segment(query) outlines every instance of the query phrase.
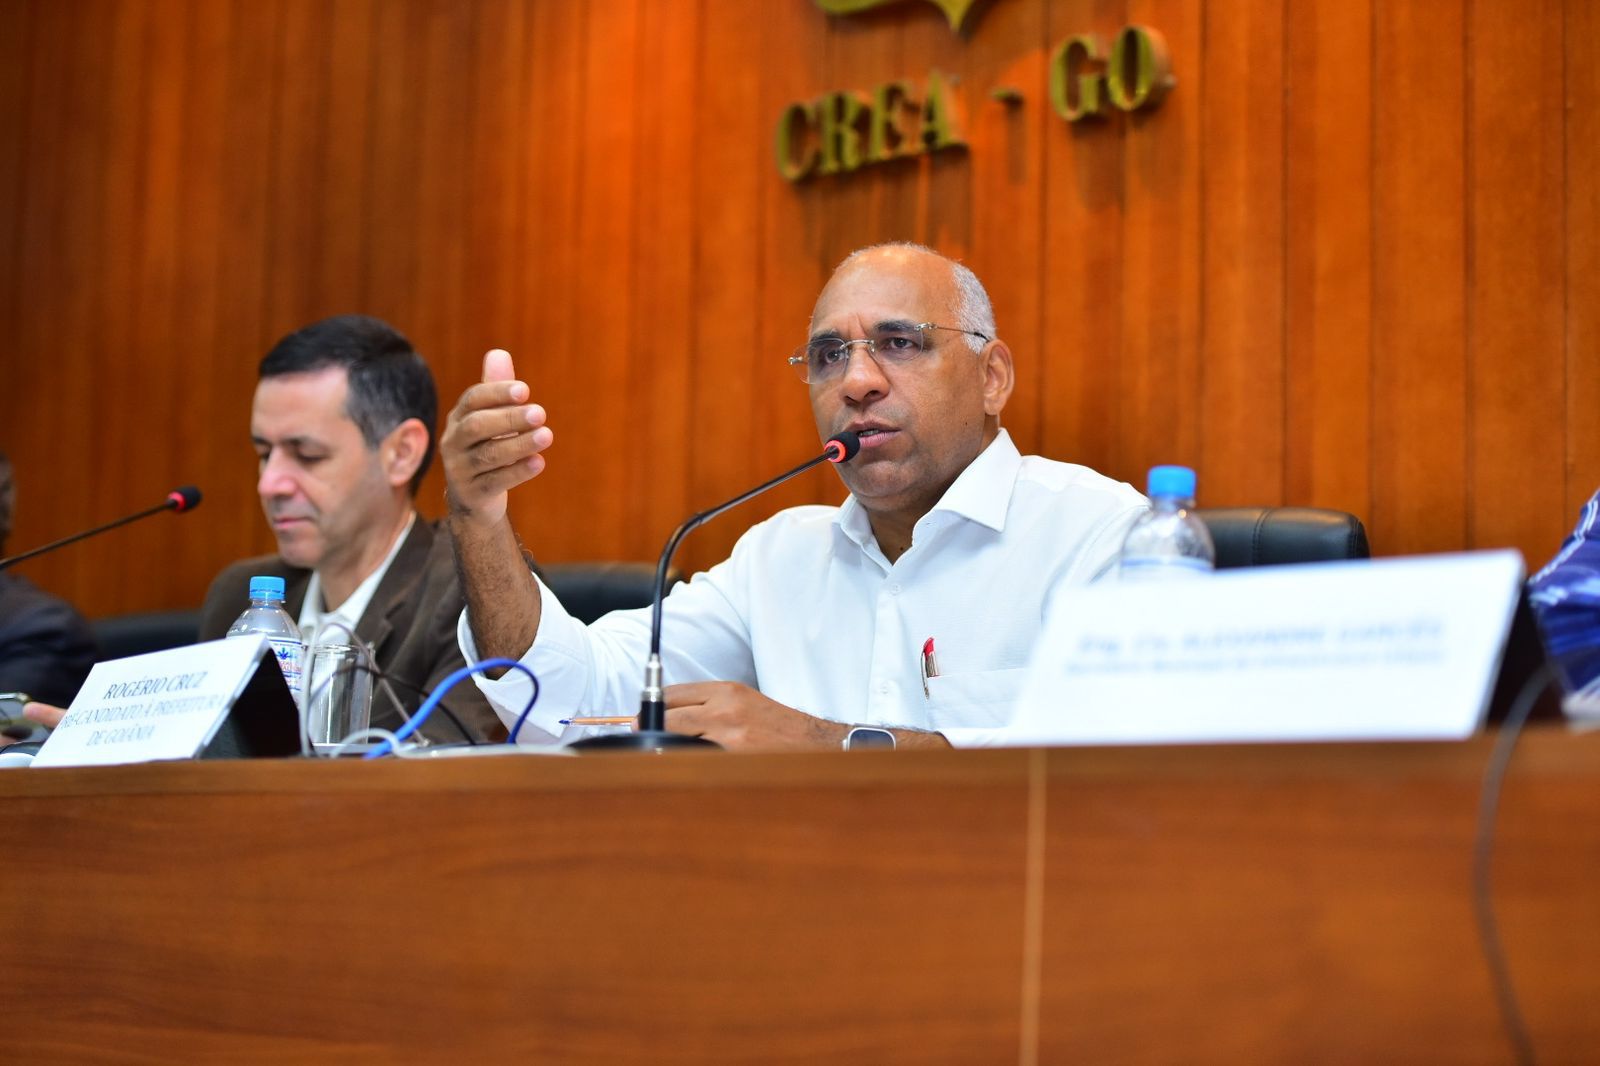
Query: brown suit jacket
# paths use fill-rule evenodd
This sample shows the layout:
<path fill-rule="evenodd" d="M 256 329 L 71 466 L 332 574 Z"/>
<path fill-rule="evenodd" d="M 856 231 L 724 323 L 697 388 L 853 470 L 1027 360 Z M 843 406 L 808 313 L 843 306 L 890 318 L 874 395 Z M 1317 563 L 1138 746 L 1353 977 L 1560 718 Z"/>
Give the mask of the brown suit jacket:
<path fill-rule="evenodd" d="M 400 681 L 392 686 L 409 714 L 451 673 L 465 664 L 457 640 L 457 620 L 465 604 L 457 580 L 448 532 L 418 517 L 356 626 L 356 634 L 373 647 L 378 668 Z M 284 577 L 287 613 L 298 619 L 312 571 L 286 565 L 278 555 L 245 559 L 226 568 L 213 580 L 202 609 L 199 637 L 203 641 L 221 638 L 248 603 L 248 584 L 253 575 Z M 469 677 L 456 685 L 442 702 L 478 739 L 503 740 L 507 730 Z M 457 743 L 465 739 L 444 714 L 435 711 L 420 730 L 432 740 Z M 394 730 L 404 721 L 386 695 L 377 690 L 373 699 L 372 726 Z"/>

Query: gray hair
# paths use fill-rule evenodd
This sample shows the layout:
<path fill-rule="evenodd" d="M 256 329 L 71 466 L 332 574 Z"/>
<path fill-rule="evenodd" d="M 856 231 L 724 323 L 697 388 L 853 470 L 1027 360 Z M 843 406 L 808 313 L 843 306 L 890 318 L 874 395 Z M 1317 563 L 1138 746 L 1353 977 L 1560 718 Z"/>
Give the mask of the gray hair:
<path fill-rule="evenodd" d="M 885 249 L 895 249 L 931 255 L 949 264 L 958 292 L 955 326 L 970 332 L 963 338 L 974 353 L 982 352 L 985 342 L 970 333 L 978 333 L 992 340 L 998 336 L 991 301 L 982 283 L 970 269 L 961 263 L 925 245 L 907 241 L 893 241 L 866 246 L 853 251 L 841 261 L 835 272 L 864 254 Z"/>

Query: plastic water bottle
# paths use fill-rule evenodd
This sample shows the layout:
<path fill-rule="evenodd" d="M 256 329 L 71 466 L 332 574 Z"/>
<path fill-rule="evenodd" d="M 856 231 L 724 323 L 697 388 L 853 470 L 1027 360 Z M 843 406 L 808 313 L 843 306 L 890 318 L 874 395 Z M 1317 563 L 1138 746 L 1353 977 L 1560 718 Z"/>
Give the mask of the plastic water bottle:
<path fill-rule="evenodd" d="M 1157 580 L 1201 575 L 1212 572 L 1215 565 L 1215 549 L 1206 526 L 1193 513 L 1196 477 L 1192 469 L 1180 466 L 1155 466 L 1148 473 L 1148 494 L 1151 500 L 1151 510 L 1135 522 L 1126 536 L 1119 560 L 1119 579 L 1123 581 Z"/>
<path fill-rule="evenodd" d="M 301 701 L 301 680 L 304 649 L 298 626 L 284 608 L 285 584 L 283 577 L 256 576 L 251 578 L 249 586 L 250 604 L 227 631 L 226 637 L 264 635 L 268 638 L 286 682 L 297 703 Z"/>

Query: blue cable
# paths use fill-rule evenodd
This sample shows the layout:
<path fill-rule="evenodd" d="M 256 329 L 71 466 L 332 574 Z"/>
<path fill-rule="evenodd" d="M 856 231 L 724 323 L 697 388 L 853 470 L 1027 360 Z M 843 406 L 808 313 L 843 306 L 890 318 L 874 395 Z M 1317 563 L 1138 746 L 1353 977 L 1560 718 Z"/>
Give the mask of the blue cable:
<path fill-rule="evenodd" d="M 532 693 L 527 704 L 510 733 L 508 743 L 515 743 L 518 733 L 537 702 L 540 692 L 540 683 L 532 670 L 520 661 L 503 658 L 491 658 L 459 668 L 452 673 L 430 694 L 417 711 L 393 736 L 396 741 L 404 740 L 419 728 L 453 687 L 473 674 L 500 667 L 518 670 L 527 675 L 532 684 Z M 363 758 L 371 759 L 390 754 L 393 748 L 388 740 L 368 753 Z"/>
<path fill-rule="evenodd" d="M 514 665 L 528 676 L 534 688 L 527 704 L 510 731 L 507 740 L 508 744 L 515 745 L 520 731 L 534 707 L 540 695 L 540 684 L 535 674 L 526 666 L 519 661 Z"/>

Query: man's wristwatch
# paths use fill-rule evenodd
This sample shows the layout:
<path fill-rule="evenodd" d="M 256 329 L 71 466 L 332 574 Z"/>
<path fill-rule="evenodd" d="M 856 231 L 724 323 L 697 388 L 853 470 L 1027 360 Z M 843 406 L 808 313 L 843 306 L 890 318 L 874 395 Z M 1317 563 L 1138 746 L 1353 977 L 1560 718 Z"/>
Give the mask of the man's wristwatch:
<path fill-rule="evenodd" d="M 895 734 L 882 728 L 867 726 L 856 726 L 850 730 L 843 742 L 843 749 L 847 751 L 877 748 L 894 749 L 896 745 Z"/>

